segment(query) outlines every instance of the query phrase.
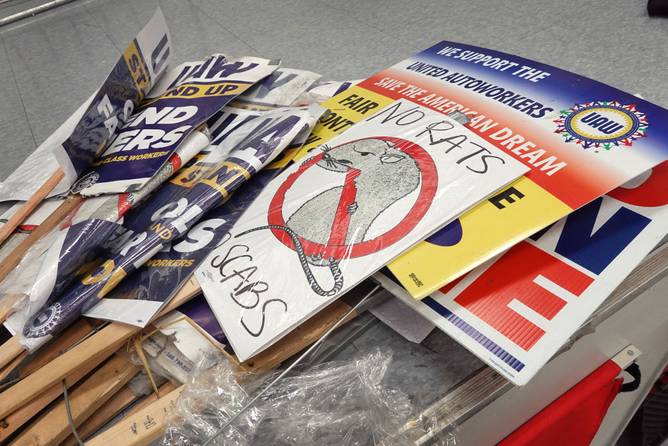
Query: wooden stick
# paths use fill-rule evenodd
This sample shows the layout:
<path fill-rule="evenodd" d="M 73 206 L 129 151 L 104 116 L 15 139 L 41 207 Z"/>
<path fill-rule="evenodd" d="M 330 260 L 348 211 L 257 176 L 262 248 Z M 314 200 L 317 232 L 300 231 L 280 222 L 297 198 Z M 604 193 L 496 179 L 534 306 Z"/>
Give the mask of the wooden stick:
<path fill-rule="evenodd" d="M 15 378 L 21 379 L 28 375 L 64 352 L 87 335 L 93 331 L 93 326 L 89 320 L 81 319 L 67 329 L 58 337 L 41 349 L 25 365 L 24 360 L 28 355 L 28 352 L 24 351 L 11 361 L 10 364 L 1 369 L 0 376 L 0 380 L 4 379 L 16 369 L 19 369 Z M 8 353 L 10 349 L 0 348 L 0 352 Z M 19 338 L 14 337 L 6 342 Z"/>
<path fill-rule="evenodd" d="M 69 393 L 69 400 L 72 422 L 76 427 L 83 422 L 124 386 L 140 371 L 140 367 L 131 363 L 126 355 L 117 354 Z M 40 417 L 23 431 L 11 444 L 15 446 L 58 445 L 69 436 L 71 429 L 65 402 L 63 399 L 52 409 Z"/>
<path fill-rule="evenodd" d="M 15 358 L 7 365 L 0 371 L 0 381 L 4 380 L 8 376 L 19 366 L 28 355 L 25 351 L 19 355 Z"/>
<path fill-rule="evenodd" d="M 24 378 L 42 367 L 57 357 L 63 354 L 69 349 L 86 336 L 93 332 L 94 328 L 93 324 L 89 319 L 82 318 L 76 322 L 56 338 L 37 352 L 27 365 L 19 371 L 19 378 Z"/>
<path fill-rule="evenodd" d="M 17 211 L 15 214 L 10 217 L 6 224 L 0 228 L 0 246 L 16 229 L 35 209 L 48 195 L 58 184 L 64 177 L 64 171 L 59 167 L 39 188 Z"/>
<path fill-rule="evenodd" d="M 5 323 L 6 319 L 14 313 L 14 305 L 22 298 L 26 296 L 25 294 L 7 294 L 0 296 L 0 323 Z M 0 264 L 0 268 L 4 267 Z"/>
<path fill-rule="evenodd" d="M 139 398 L 137 397 L 127 385 L 116 393 L 101 407 L 86 420 L 77 427 L 78 434 L 81 440 L 85 441 L 111 419 Z M 59 446 L 78 446 L 77 441 L 71 433 Z"/>
<path fill-rule="evenodd" d="M 0 371 L 9 364 L 16 358 L 24 352 L 25 350 L 21 344 L 20 344 L 18 336 L 13 336 L 0 346 Z"/>
<path fill-rule="evenodd" d="M 82 203 L 83 197 L 77 195 L 69 197 L 57 208 L 21 242 L 17 246 L 0 264 L 0 282 L 6 278 L 9 274 L 19 263 L 29 249 L 31 247 L 44 236 L 56 228 L 65 217 Z M 3 229 L 8 226 L 9 222 L 1 228 Z"/>
<path fill-rule="evenodd" d="M 42 410 L 49 404 L 61 395 L 63 391 L 62 381 L 53 385 L 35 397 L 27 404 L 21 407 L 0 421 L 0 443 L 2 443 L 10 436 L 26 423 L 31 420 Z M 66 384 L 69 388 L 75 384 L 91 371 L 97 364 L 93 361 L 77 368 L 69 375 L 65 379 Z"/>
<path fill-rule="evenodd" d="M 113 444 L 127 446 L 144 446 L 156 440 L 163 434 L 167 419 L 171 412 L 184 386 L 181 386 L 136 413 L 125 418 L 97 436 L 93 438 L 86 443 L 87 446 L 105 446 Z"/>
<path fill-rule="evenodd" d="M 0 419 L 6 416 L 27 403 L 44 390 L 59 382 L 78 367 L 89 362 L 99 364 L 117 350 L 134 335 L 142 331 L 139 328 L 118 323 L 112 323 L 39 369 L 0 394 Z M 179 292 L 161 312 L 158 317 L 166 314 L 192 298 L 200 292 L 200 286 L 192 277 L 182 288 Z"/>
<path fill-rule="evenodd" d="M 126 415 L 122 419 L 129 417 L 142 410 L 155 402 L 160 398 L 168 394 L 181 385 L 179 384 L 177 385 L 170 381 L 167 382 L 158 388 L 160 397 L 154 393 L 152 393 L 145 398 L 130 409 Z"/>
<path fill-rule="evenodd" d="M 86 441 L 89 439 L 106 424 L 131 404 L 141 398 L 137 396 L 126 386 L 83 423 L 78 427 L 78 433 L 82 441 Z M 152 393 L 133 406 L 130 410 L 119 422 L 137 412 L 152 403 L 158 400 L 156 393 Z M 160 394 L 165 395 L 169 393 L 177 387 L 169 381 L 159 387 Z M 59 446 L 77 446 L 77 442 L 72 434 Z"/>

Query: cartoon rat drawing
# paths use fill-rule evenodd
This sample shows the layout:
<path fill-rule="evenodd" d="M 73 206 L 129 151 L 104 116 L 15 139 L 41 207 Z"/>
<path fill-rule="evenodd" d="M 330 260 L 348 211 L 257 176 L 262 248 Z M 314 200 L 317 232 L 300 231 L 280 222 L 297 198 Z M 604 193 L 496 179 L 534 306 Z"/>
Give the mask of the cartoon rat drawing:
<path fill-rule="evenodd" d="M 303 241 L 329 246 L 340 245 L 350 246 L 364 241 L 370 227 L 390 206 L 413 192 L 420 184 L 421 172 L 415 160 L 388 141 L 374 138 L 366 138 L 332 148 L 323 145 L 324 155 L 314 166 L 346 175 L 344 184 L 323 191 L 307 201 L 290 216 L 285 226 L 269 225 L 247 230 L 237 237 L 262 229 L 278 229 L 286 232 L 291 238 L 308 282 L 314 292 L 322 296 L 332 296 L 339 292 L 344 284 L 338 264 L 340 260 L 333 258 L 325 258 L 319 253 L 309 255 L 304 252 Z M 319 285 L 312 272 L 311 266 L 328 267 L 333 275 L 334 283 L 331 289 L 325 290 Z"/>

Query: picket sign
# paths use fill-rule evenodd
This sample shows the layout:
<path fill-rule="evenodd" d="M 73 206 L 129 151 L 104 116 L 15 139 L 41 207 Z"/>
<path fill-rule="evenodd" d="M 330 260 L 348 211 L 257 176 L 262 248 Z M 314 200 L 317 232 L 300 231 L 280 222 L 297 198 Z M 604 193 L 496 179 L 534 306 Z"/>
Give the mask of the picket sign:
<path fill-rule="evenodd" d="M 668 111 L 641 99 L 593 80 L 545 64 L 485 48 L 443 41 L 372 76 L 322 104 L 330 110 L 322 116 L 298 159 L 399 98 L 403 98 L 446 114 L 459 111 L 469 118 L 466 128 L 532 169 L 495 196 L 483 201 L 453 222 L 389 263 L 388 267 L 409 293 L 419 300 L 538 231 L 665 160 L 668 156 L 668 133 L 664 125 Z"/>
<path fill-rule="evenodd" d="M 668 162 L 665 162 L 605 196 L 599 198 L 548 228 L 523 241 L 500 256 L 421 301 L 417 301 L 387 275 L 379 274 L 375 277 L 394 294 L 474 353 L 491 367 L 516 384 L 525 385 L 668 233 Z"/>
<path fill-rule="evenodd" d="M 18 184 L 25 183 L 28 188 L 34 188 L 33 180 L 27 173 L 34 169 L 41 159 L 49 160 L 53 158 L 43 157 L 46 152 L 52 152 L 60 167 L 53 169 L 53 173 L 29 196 L 25 202 L 0 230 L 0 246 L 14 231 L 63 180 L 66 185 L 72 185 L 78 176 L 84 172 L 112 139 L 164 71 L 169 62 L 171 45 L 169 34 L 162 11 L 158 8 L 150 20 L 125 49 L 112 70 L 95 94 L 87 101 L 36 150 L 35 156 L 31 156 L 18 170 L 22 172 Z M 43 175 L 40 171 L 37 176 Z"/>
<path fill-rule="evenodd" d="M 239 359 L 244 361 L 261 352 L 418 241 L 430 235 L 446 222 L 495 192 L 529 169 L 448 117 L 400 98 L 387 108 L 352 127 L 313 156 L 287 168 L 261 192 L 230 232 L 231 237 L 212 250 L 195 274 L 214 313 Z"/>

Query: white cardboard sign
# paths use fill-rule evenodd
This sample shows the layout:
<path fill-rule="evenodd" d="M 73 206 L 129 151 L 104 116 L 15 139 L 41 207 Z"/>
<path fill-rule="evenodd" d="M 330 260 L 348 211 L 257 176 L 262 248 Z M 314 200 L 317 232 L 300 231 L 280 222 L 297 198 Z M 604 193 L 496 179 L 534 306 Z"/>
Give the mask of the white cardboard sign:
<path fill-rule="evenodd" d="M 448 117 L 405 100 L 398 100 L 330 141 L 311 157 L 291 167 L 269 184 L 233 229 L 229 239 L 213 251 L 196 273 L 208 301 L 236 354 L 243 361 L 263 350 L 401 253 L 486 197 L 527 171 L 526 167 Z"/>

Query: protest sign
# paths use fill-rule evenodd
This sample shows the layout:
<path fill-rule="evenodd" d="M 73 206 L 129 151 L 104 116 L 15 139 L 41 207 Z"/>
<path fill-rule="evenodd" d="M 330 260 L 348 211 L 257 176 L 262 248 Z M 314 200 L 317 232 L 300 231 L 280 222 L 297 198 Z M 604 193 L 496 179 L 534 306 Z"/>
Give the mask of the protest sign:
<path fill-rule="evenodd" d="M 422 298 L 534 233 L 663 161 L 668 153 L 668 130 L 659 124 L 668 118 L 668 111 L 646 101 L 596 81 L 550 66 L 516 56 L 473 46 L 443 41 L 367 79 L 323 104 L 330 109 L 320 120 L 302 155 L 397 99 L 402 98 L 443 113 L 458 111 L 469 117 L 467 129 L 529 167 L 530 171 L 496 196 L 484 201 L 445 228 L 390 263 L 389 267 L 407 290 L 416 298 Z"/>
<path fill-rule="evenodd" d="M 281 170 L 281 164 L 272 163 L 257 173 L 226 202 L 210 211 L 181 238 L 154 255 L 149 261 L 127 278 L 103 300 L 86 312 L 86 316 L 126 323 L 143 327 L 181 287 L 212 249 L 222 243 L 229 234 L 230 229 L 260 192 Z M 289 149 L 291 144 L 300 147 L 322 110 L 317 106 L 302 110 L 294 108 L 276 109 L 272 111 L 251 111 L 232 109 L 236 117 L 244 123 L 229 133 L 226 125 L 214 125 L 212 133 L 213 143 L 199 161 L 181 171 L 143 206 L 129 213 L 123 226 L 131 231 L 139 232 L 151 223 L 155 215 L 163 212 L 164 208 L 179 200 L 203 177 L 212 171 L 242 139 L 264 130 L 268 119 L 284 119 L 287 126 L 294 125 L 295 129 L 285 128 L 284 136 L 273 142 Z M 295 113 L 307 113 L 308 119 L 294 120 Z M 225 114 L 219 120 L 228 122 Z"/>
<path fill-rule="evenodd" d="M 413 244 L 432 233 L 446 222 L 525 172 L 525 167 L 448 117 L 405 100 L 398 100 L 384 110 L 353 127 L 309 159 L 290 166 L 260 194 L 231 232 L 231 237 L 213 251 L 196 273 L 206 297 L 239 359 L 243 361 L 263 350 Z"/>
<path fill-rule="evenodd" d="M 195 128 L 206 121 L 234 98 L 277 69 L 277 64 L 266 59 L 247 57 L 231 59 L 221 55 L 214 55 L 201 62 L 190 62 L 181 66 L 176 78 L 159 97 L 148 101 L 134 114 L 90 170 L 79 179 L 73 190 L 85 196 L 107 193 L 120 193 L 138 190 L 157 173 L 176 149 Z"/>
<path fill-rule="evenodd" d="M 75 182 L 104 150 L 165 70 L 170 59 L 171 47 L 169 35 L 162 12 L 159 8 L 149 22 L 129 45 L 99 89 L 24 162 L 5 182 L 0 191 L 0 199 L 6 200 L 13 199 L 18 195 L 26 201 L 0 230 L 0 245 L 25 218 L 56 188 L 63 191 Z M 60 167 L 53 165 L 51 155 L 56 159 Z"/>
<path fill-rule="evenodd" d="M 415 300 L 387 274 L 375 275 L 381 284 L 504 376 L 519 385 L 526 384 L 592 314 L 614 290 L 668 233 L 668 162 L 664 162 L 652 170 L 574 212 L 551 227 L 518 244 L 496 259 L 487 263 L 421 301 Z"/>

